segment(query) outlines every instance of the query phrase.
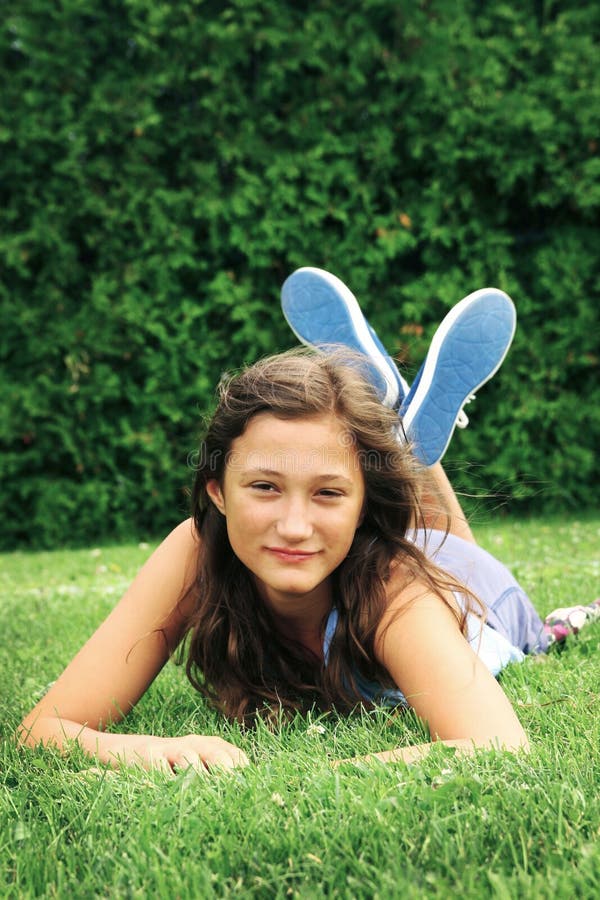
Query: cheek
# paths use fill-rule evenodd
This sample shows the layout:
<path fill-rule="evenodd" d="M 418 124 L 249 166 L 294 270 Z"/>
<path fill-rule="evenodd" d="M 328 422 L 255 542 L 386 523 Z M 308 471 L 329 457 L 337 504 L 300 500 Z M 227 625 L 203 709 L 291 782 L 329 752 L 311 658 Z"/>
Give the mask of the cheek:
<path fill-rule="evenodd" d="M 361 518 L 360 511 L 354 511 L 350 514 L 346 514 L 338 520 L 330 523 L 329 533 L 333 542 L 337 544 L 340 548 L 345 547 L 347 552 L 350 548 L 357 530 L 361 522 Z"/>
<path fill-rule="evenodd" d="M 249 539 L 248 530 L 243 523 L 233 518 L 228 515 L 226 522 L 227 534 L 231 548 L 237 557 L 246 564 L 247 560 L 247 555 L 251 548 L 251 542 Z"/>
<path fill-rule="evenodd" d="M 253 536 L 263 531 L 268 525 L 266 510 L 254 508 L 249 503 L 234 503 L 228 506 L 226 519 L 228 535 L 232 544 L 247 544 Z"/>

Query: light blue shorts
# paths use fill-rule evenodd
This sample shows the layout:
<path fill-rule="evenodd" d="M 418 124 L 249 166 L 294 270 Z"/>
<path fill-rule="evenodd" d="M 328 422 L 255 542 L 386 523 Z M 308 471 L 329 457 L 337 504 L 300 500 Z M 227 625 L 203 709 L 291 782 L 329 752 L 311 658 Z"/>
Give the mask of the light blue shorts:
<path fill-rule="evenodd" d="M 477 596 L 485 606 L 487 625 L 503 636 L 524 654 L 545 652 L 549 642 L 543 630 L 543 623 L 524 590 L 504 565 L 480 546 L 446 532 L 417 530 L 414 534 L 414 542 L 424 550 L 428 558 L 463 584 Z"/>

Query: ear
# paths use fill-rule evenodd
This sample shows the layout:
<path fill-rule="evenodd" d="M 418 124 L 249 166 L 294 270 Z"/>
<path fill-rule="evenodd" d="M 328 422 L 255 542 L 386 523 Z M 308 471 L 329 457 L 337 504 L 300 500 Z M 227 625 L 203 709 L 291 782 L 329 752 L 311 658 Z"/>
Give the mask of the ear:
<path fill-rule="evenodd" d="M 209 479 L 206 484 L 206 491 L 209 498 L 220 512 L 225 516 L 225 502 L 221 487 L 217 479 Z"/>

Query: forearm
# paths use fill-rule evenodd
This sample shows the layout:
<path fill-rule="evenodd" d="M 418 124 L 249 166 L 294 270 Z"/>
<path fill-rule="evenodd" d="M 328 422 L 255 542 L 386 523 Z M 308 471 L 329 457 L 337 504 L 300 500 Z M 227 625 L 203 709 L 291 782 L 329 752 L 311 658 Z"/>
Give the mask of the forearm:
<path fill-rule="evenodd" d="M 52 716 L 41 716 L 31 723 L 25 720 L 20 727 L 17 733 L 18 742 L 25 746 L 33 747 L 39 744 L 65 751 L 77 744 L 88 755 L 101 762 L 115 764 L 127 746 L 132 745 L 143 736 L 116 734 L 99 731 L 77 722 Z"/>
<path fill-rule="evenodd" d="M 114 767 L 125 766 L 141 766 L 147 769 L 157 769 L 170 776 L 175 772 L 191 767 L 197 770 L 227 769 L 248 764 L 248 758 L 242 750 L 219 737 L 191 734 L 175 737 L 160 737 L 152 735 L 108 733 L 92 729 L 81 723 L 52 716 L 40 716 L 29 725 L 27 718 L 21 726 L 16 737 L 22 745 L 33 746 L 40 744 L 66 751 L 76 743 L 88 755 L 97 761 Z"/>
<path fill-rule="evenodd" d="M 512 751 L 520 750 L 528 752 L 529 748 L 529 743 L 525 735 L 519 742 L 512 742 L 508 745 L 502 743 L 496 738 L 484 740 L 477 740 L 469 738 L 444 740 L 397 748 L 366 755 L 345 760 L 334 761 L 334 767 L 350 762 L 368 762 L 376 760 L 383 763 L 400 762 L 407 764 L 418 762 L 428 755 L 435 746 L 443 746 L 453 748 L 461 754 L 470 754 L 479 749 L 496 749 Z"/>

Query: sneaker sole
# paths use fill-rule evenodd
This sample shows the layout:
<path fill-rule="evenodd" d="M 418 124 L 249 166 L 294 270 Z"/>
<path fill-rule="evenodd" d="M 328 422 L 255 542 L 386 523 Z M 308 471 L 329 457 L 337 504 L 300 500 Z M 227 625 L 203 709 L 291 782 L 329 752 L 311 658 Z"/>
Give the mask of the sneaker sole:
<path fill-rule="evenodd" d="M 298 339 L 308 347 L 325 348 L 333 344 L 340 344 L 357 350 L 367 356 L 372 380 L 384 404 L 391 407 L 399 401 L 399 387 L 394 374 L 389 371 L 389 365 L 374 340 L 356 298 L 342 281 L 330 273 L 314 267 L 304 267 L 297 270 L 288 277 L 282 286 L 281 299 L 284 315 L 290 327 Z M 329 332 L 330 336 L 327 341 L 323 341 L 323 334 Z M 332 329 L 332 319 L 336 323 Z"/>
<path fill-rule="evenodd" d="M 516 328 L 516 312 L 512 300 L 502 291 L 492 288 L 475 291 L 462 300 L 448 313 L 435 334 L 426 358 L 420 380 L 404 414 L 403 424 L 406 435 L 415 446 L 416 455 L 427 466 L 431 466 L 442 458 L 453 434 L 458 416 L 466 400 L 491 378 L 500 367 L 510 347 Z M 463 364 L 459 372 L 456 368 L 456 360 L 459 355 Z M 457 342 L 462 351 L 457 355 Z"/>

